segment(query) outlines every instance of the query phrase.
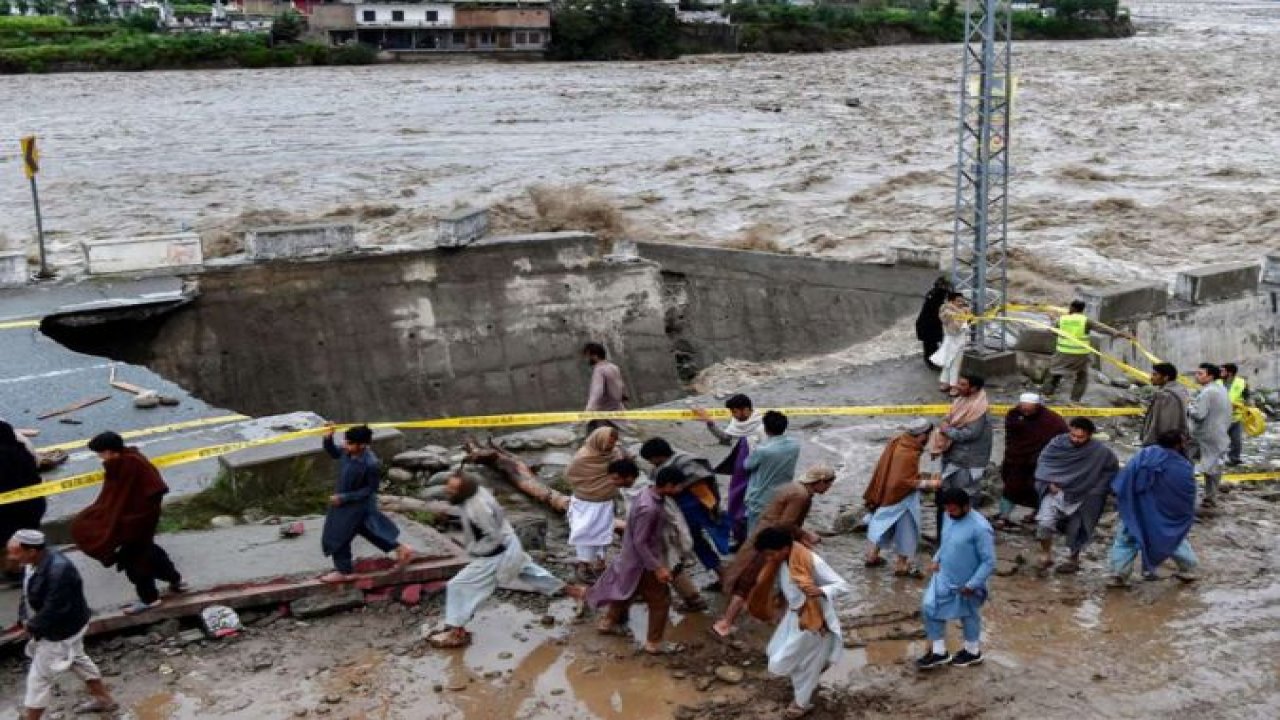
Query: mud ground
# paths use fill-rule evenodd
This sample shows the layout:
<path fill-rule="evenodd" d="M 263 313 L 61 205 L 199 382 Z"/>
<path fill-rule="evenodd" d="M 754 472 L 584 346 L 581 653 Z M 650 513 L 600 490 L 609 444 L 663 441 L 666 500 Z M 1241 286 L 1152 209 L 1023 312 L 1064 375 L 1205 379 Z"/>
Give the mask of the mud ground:
<path fill-rule="evenodd" d="M 863 536 L 856 534 L 827 535 L 820 551 L 853 585 L 841 608 L 849 645 L 844 660 L 825 675 L 816 718 L 1146 718 L 1193 714 L 1215 718 L 1270 718 L 1280 713 L 1280 584 L 1276 580 L 1278 488 L 1241 486 L 1230 493 L 1218 514 L 1197 524 L 1190 538 L 1202 560 L 1203 578 L 1192 586 L 1167 578 L 1120 591 L 1105 589 L 1104 561 L 1114 515 L 1108 514 L 1078 576 L 1039 576 L 1017 561 L 1034 559 L 1030 535 L 1002 532 L 997 543 L 1000 565 L 986 613 L 986 665 L 920 675 L 909 663 L 924 650 L 917 610 L 924 582 L 862 567 Z M 762 720 L 779 717 L 790 697 L 786 681 L 766 676 L 762 651 L 770 630 L 758 624 L 745 625 L 732 646 L 711 638 L 711 614 L 674 615 L 669 638 L 691 646 L 681 657 L 654 659 L 637 652 L 634 641 L 595 635 L 591 621 L 575 620 L 571 602 L 503 592 L 473 624 L 477 642 L 464 652 L 429 650 L 420 641 L 421 628 L 438 624 L 442 609 L 439 594 L 412 610 L 390 601 L 328 618 L 298 621 L 248 612 L 248 630 L 238 639 L 181 646 L 156 636 L 132 635 L 91 642 L 130 718 L 546 718 Z M 804 440 L 801 467 L 818 461 L 838 464 L 841 483 L 817 504 L 812 522 L 819 530 L 830 528 L 839 511 L 856 503 L 881 446 L 900 419 L 797 420 L 792 429 Z M 850 403 L 932 400 L 931 393 L 895 390 L 928 386 L 929 374 L 912 357 L 763 384 L 749 389 L 759 404 Z M 654 424 L 638 428 L 645 435 L 660 434 L 715 458 L 721 451 L 698 425 Z M 11 711 L 22 686 L 23 663 L 13 656 L 0 661 L 5 691 L 0 714 Z M 553 525 L 546 564 L 567 578 L 572 560 L 562 525 Z M 1133 434 L 1131 421 L 1107 421 L 1104 425 L 1123 455 Z M 1263 467 L 1276 438 L 1250 440 L 1245 456 Z M 740 685 L 714 679 L 714 670 L 728 664 L 744 671 Z M 69 679 L 55 709 L 62 713 L 79 697 L 75 682 Z M 1088 403 L 1107 403 L 1121 391 L 1094 385 Z M 1006 399 L 1021 389 L 1011 383 L 992 389 L 997 399 Z M 632 613 L 633 629 L 642 629 L 644 611 Z M 724 599 L 708 595 L 717 609 Z"/>

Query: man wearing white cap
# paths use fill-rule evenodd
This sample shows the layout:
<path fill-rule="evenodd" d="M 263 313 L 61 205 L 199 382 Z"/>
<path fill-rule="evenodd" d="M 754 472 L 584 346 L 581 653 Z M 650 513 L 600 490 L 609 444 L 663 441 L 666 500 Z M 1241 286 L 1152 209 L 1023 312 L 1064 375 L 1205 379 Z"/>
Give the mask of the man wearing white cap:
<path fill-rule="evenodd" d="M 1067 423 L 1060 415 L 1043 405 L 1041 397 L 1035 393 L 1022 393 L 1017 405 L 1009 410 L 1005 418 L 1005 453 L 1001 466 L 1002 489 L 996 526 L 1005 529 L 1016 528 L 1011 516 L 1018 505 L 1034 511 L 1026 518 L 1032 522 L 1040 503 L 1040 496 L 1036 489 L 1035 474 L 1037 463 L 1041 452 L 1053 438 L 1068 432 Z"/>
<path fill-rule="evenodd" d="M 29 640 L 25 651 L 31 662 L 24 701 L 25 720 L 40 720 L 52 699 L 53 683 L 58 674 L 70 670 L 85 682 L 92 699 L 76 706 L 75 713 L 109 713 L 119 708 L 103 682 L 100 670 L 84 651 L 84 639 L 91 613 L 84 595 L 80 575 L 74 566 L 64 555 L 46 546 L 45 536 L 39 530 L 19 530 L 7 543 L 8 558 L 25 566 L 22 601 L 19 610 L 19 621 Z"/>
<path fill-rule="evenodd" d="M 924 577 L 913 565 L 922 529 L 920 491 L 936 489 L 941 485 L 940 477 L 931 479 L 921 471 L 921 457 L 933 426 L 928 420 L 920 418 L 907 425 L 902 433 L 891 440 L 882 453 L 864 496 L 865 507 L 871 514 L 867 531 L 868 545 L 866 567 L 876 567 L 886 564 L 880 555 L 882 549 L 892 548 L 896 554 L 895 575 Z"/>

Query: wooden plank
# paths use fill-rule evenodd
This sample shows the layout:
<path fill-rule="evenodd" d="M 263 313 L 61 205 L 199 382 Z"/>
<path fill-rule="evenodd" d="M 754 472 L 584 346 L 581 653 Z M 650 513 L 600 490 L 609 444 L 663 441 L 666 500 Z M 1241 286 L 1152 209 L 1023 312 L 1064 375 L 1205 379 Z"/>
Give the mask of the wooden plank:
<path fill-rule="evenodd" d="M 170 596 L 160 606 L 137 615 L 127 615 L 116 609 L 96 615 L 90 622 L 86 635 L 90 636 L 153 624 L 164 620 L 198 615 L 202 609 L 211 605 L 223 605 L 235 609 L 280 604 L 307 596 L 337 592 L 353 585 L 367 591 L 385 587 L 446 579 L 456 574 L 470 559 L 459 552 L 445 557 L 417 559 L 401 570 L 394 569 L 361 575 L 354 582 L 333 584 L 325 583 L 313 577 L 288 579 L 228 586 Z M 18 632 L 12 630 L 0 635 L 0 647 L 18 642 Z"/>
<path fill-rule="evenodd" d="M 73 412 L 106 401 L 110 399 L 110 394 L 98 397 L 90 398 L 78 402 L 66 407 L 37 416 L 37 419 L 42 420 Z"/>
<path fill-rule="evenodd" d="M 138 395 L 149 391 L 136 385 L 121 381 L 111 381 L 110 385 L 115 388 L 136 395 Z"/>

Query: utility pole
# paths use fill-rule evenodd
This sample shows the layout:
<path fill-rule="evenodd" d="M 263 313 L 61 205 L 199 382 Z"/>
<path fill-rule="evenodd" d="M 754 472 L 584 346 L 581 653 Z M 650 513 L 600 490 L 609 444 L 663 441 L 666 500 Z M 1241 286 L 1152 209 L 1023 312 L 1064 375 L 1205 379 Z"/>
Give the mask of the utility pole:
<path fill-rule="evenodd" d="M 20 144 L 22 153 L 24 172 L 29 181 L 32 194 L 36 223 L 37 238 L 39 246 L 40 269 L 35 277 L 41 279 L 47 279 L 55 276 L 48 266 L 41 211 L 39 199 L 37 177 L 39 170 L 39 154 L 36 135 L 21 137 Z"/>
<path fill-rule="evenodd" d="M 960 88 L 959 133 L 953 248 L 952 282 L 956 290 L 968 296 L 974 315 L 996 312 L 1002 315 L 1007 299 L 1007 229 L 1010 121 L 1015 84 L 1011 69 L 1011 11 L 1006 0 L 967 0 L 965 10 L 965 41 Z M 999 374 L 1012 371 L 1003 328 L 994 323 L 974 323 L 966 355 L 987 367 L 983 374 Z"/>

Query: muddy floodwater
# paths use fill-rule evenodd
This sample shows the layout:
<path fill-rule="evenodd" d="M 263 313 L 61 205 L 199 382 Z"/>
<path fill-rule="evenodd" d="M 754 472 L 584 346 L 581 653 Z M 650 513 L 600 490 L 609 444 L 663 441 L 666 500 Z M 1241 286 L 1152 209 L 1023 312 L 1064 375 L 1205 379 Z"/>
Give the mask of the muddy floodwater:
<path fill-rule="evenodd" d="M 627 224 L 622 234 L 710 243 L 735 243 L 845 256 L 875 255 L 891 242 L 950 244 L 959 47 L 937 45 L 891 47 L 822 55 L 703 57 L 647 64 L 429 64 L 383 67 L 16 76 L 0 81 L 0 136 L 8 144 L 27 131 L 42 136 L 46 227 L 65 248 L 78 238 L 175 231 L 186 225 L 218 237 L 250 225 L 339 214 L 359 216 L 365 242 L 395 242 L 429 235 L 432 218 L 460 203 L 492 205 L 498 229 L 523 229 L 540 224 L 526 191 L 533 185 L 584 185 L 596 190 Z M 1022 43 L 1015 50 L 1019 86 L 1014 124 L 1011 217 L 1016 286 L 1021 293 L 1049 293 L 1074 283 L 1128 279 L 1153 265 L 1161 271 L 1280 248 L 1280 85 L 1280 3 L 1226 0 L 1200 3 L 1139 3 L 1140 35 L 1121 41 Z M 27 187 L 11 151 L 0 160 L 0 233 L 19 240 L 32 233 Z"/>

